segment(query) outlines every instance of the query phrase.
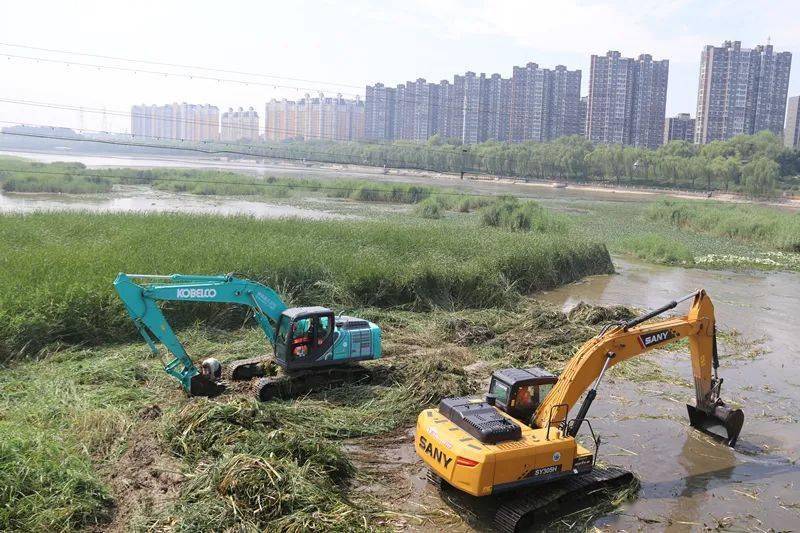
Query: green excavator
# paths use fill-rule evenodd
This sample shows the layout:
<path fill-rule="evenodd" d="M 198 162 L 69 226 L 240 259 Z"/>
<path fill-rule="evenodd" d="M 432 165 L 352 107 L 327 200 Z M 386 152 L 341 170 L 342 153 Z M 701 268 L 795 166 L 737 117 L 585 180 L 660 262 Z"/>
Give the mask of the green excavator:
<path fill-rule="evenodd" d="M 208 396 L 217 395 L 226 389 L 228 380 L 247 380 L 258 378 L 253 387 L 257 397 L 264 401 L 277 397 L 286 397 L 345 382 L 364 380 L 370 372 L 356 362 L 381 358 L 381 330 L 377 325 L 366 320 L 347 316 L 335 316 L 331 310 L 324 307 L 288 307 L 274 290 L 260 283 L 237 277 L 231 274 L 214 276 L 173 274 L 169 275 L 148 275 L 119 273 L 113 284 L 138 330 L 154 354 L 161 355 L 155 341 L 160 341 L 173 356 L 164 365 L 165 371 L 180 382 L 183 388 L 191 395 Z M 204 359 L 198 370 L 169 324 L 159 305 L 163 301 L 222 303 L 248 306 L 272 347 L 272 355 L 227 363 L 224 373 L 221 363 L 213 358 Z"/>

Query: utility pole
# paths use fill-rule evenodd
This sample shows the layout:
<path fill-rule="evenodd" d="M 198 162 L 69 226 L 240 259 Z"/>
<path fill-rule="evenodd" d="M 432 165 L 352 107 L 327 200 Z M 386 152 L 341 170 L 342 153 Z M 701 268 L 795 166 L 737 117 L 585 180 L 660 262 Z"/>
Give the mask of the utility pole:
<path fill-rule="evenodd" d="M 463 147 L 462 148 L 462 163 L 461 167 L 462 167 L 460 174 L 460 179 L 463 180 L 466 170 L 467 148 Z"/>

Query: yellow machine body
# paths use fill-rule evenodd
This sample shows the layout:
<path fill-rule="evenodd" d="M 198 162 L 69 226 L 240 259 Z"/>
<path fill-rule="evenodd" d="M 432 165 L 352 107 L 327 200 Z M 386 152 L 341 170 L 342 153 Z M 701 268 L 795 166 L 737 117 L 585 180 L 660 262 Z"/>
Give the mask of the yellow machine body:
<path fill-rule="evenodd" d="M 621 362 L 687 338 L 695 384 L 695 405 L 687 405 L 691 425 L 735 445 L 744 420 L 743 411 L 726 406 L 720 397 L 722 379 L 717 376 L 718 364 L 714 307 L 704 290 L 698 290 L 678 300 L 628 321 L 611 324 L 581 346 L 558 377 L 538 368 L 495 370 L 486 398 L 444 398 L 438 408 L 423 410 L 417 419 L 415 451 L 438 477 L 462 491 L 479 496 L 555 481 L 561 478 L 592 471 L 596 450 L 590 451 L 578 444 L 574 438 L 584 422 L 591 428 L 586 416 L 606 369 Z M 653 318 L 689 299 L 693 301 L 688 314 L 651 322 Z M 581 396 L 591 386 L 576 417 L 569 421 L 568 415 Z"/>
<path fill-rule="evenodd" d="M 482 443 L 442 415 L 438 409 L 426 409 L 418 416 L 416 432 L 416 451 L 430 469 L 452 486 L 475 496 L 481 496 L 554 480 L 571 474 L 590 470 L 593 462 L 593 454 L 559 429 L 552 427 L 548 430 L 529 427 L 498 409 L 498 413 L 521 427 L 522 437 L 517 440 L 511 440 L 494 444 Z"/>

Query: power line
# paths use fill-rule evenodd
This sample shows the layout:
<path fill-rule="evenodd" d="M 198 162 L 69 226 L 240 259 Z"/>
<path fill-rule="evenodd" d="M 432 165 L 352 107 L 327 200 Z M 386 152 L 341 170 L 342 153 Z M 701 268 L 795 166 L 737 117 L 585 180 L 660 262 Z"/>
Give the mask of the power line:
<path fill-rule="evenodd" d="M 186 74 L 111 65 L 104 65 L 57 59 L 10 54 L 3 51 L 0 55 L 10 59 L 18 59 L 49 63 L 62 64 L 69 66 L 77 66 L 86 68 L 90 68 L 129 72 L 136 74 L 141 73 L 167 77 L 178 77 L 190 79 L 197 79 L 209 81 L 233 83 L 247 86 L 252 85 L 277 88 L 321 92 L 325 92 L 319 88 L 314 88 L 293 86 L 249 80 L 234 79 L 211 76 L 196 74 Z M 359 96 L 361 94 L 351 93 L 350 96 Z"/>
<path fill-rule="evenodd" d="M 340 83 L 281 76 L 270 74 L 241 71 L 202 66 L 163 62 L 149 60 L 126 58 L 123 57 L 55 49 L 10 43 L 4 43 L 0 42 L 0 46 L 62 54 L 110 60 L 170 67 L 200 70 L 229 74 L 242 75 L 256 77 L 294 81 L 304 83 L 318 83 L 326 85 L 361 89 L 361 86 Z"/>
<path fill-rule="evenodd" d="M 51 63 L 63 64 L 69 66 L 78 66 L 88 68 L 104 69 L 131 72 L 135 74 L 142 73 L 167 77 L 179 77 L 191 79 L 199 79 L 208 81 L 225 82 L 243 85 L 252 85 L 317 92 L 324 93 L 322 89 L 316 88 L 292 86 L 246 80 L 224 78 L 220 77 L 178 73 L 108 65 L 103 65 L 58 59 L 18 55 L 0 51 L 0 56 L 9 58 Z M 430 97 L 426 107 L 437 108 L 440 112 L 444 110 L 460 112 L 464 111 L 464 101 L 451 105 L 443 105 L 435 102 L 431 102 Z M 495 117 L 507 116 L 510 123 L 511 113 L 505 114 L 498 110 L 494 111 L 490 110 L 475 109 L 471 111 L 477 115 L 484 115 Z M 395 99 L 395 101 L 416 106 L 418 102 L 414 99 Z M 347 96 L 360 98 L 362 93 L 338 93 Z M 204 69 L 212 71 L 217 71 L 217 69 Z M 430 84 L 437 86 L 439 84 Z"/>
<path fill-rule="evenodd" d="M 129 118 L 153 118 L 141 113 L 136 113 L 119 110 L 113 110 L 61 104 L 14 99 L 0 98 L 0 102 L 37 107 L 85 112 L 97 114 L 107 114 Z M 365 144 L 375 144 L 380 145 L 380 143 L 363 140 L 342 141 L 341 139 L 337 139 L 330 135 L 316 137 L 312 140 L 322 140 L 348 142 L 355 142 Z M 441 149 L 420 145 L 414 148 L 421 151 L 454 155 L 452 150 Z M 212 122 L 183 119 L 174 121 L 177 123 L 196 125 L 214 126 L 219 124 Z M 277 128 L 271 128 L 267 127 L 263 130 L 278 133 L 294 133 L 289 130 Z M 114 133 L 102 130 L 87 130 L 81 127 L 81 131 L 93 131 L 96 133 Z M 164 122 L 170 120 L 166 118 L 156 118 L 153 120 Z M 149 138 L 158 139 L 163 139 L 162 137 L 152 136 Z M 120 131 L 115 133 L 124 134 Z M 144 137 L 140 135 L 135 135 L 138 137 Z"/>

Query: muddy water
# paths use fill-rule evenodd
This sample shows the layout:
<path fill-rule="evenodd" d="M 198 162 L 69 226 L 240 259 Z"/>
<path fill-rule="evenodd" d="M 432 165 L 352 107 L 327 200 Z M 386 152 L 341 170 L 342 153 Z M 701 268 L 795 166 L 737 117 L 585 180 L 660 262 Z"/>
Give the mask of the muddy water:
<path fill-rule="evenodd" d="M 217 196 L 211 197 L 183 194 L 176 194 L 144 187 L 136 187 L 124 186 L 109 194 L 81 195 L 8 193 L 0 193 L 0 213 L 25 213 L 39 211 L 57 210 L 103 212 L 184 212 L 202 214 L 227 215 L 249 215 L 260 218 L 277 218 L 290 217 L 314 219 L 353 218 L 353 216 L 317 209 L 302 208 L 297 206 Z"/>
<path fill-rule="evenodd" d="M 765 354 L 755 357 L 726 353 L 721 362 L 720 375 L 725 378 L 722 397 L 741 404 L 747 418 L 735 451 L 709 440 L 688 427 L 685 403 L 691 400 L 693 389 L 656 382 L 635 383 L 615 377 L 603 384 L 592 411 L 596 431 L 604 436 L 600 459 L 634 470 L 643 482 L 638 500 L 623 507 L 622 513 L 599 519 L 597 526 L 610 529 L 687 531 L 725 526 L 740 530 L 800 530 L 800 410 L 800 352 L 797 347 L 800 330 L 800 275 L 793 273 L 740 273 L 661 267 L 615 258 L 618 274 L 594 277 L 543 295 L 544 299 L 568 309 L 580 301 L 601 304 L 619 304 L 651 309 L 698 288 L 705 288 L 714 301 L 720 329 L 736 329 L 749 339 L 759 339 Z M 658 354 L 661 364 L 670 372 L 687 380 L 692 377 L 687 353 Z"/>

